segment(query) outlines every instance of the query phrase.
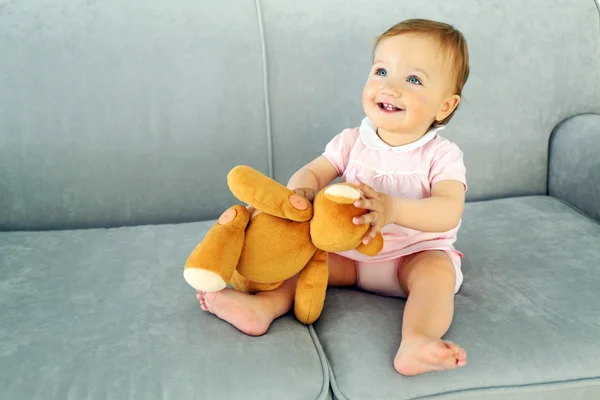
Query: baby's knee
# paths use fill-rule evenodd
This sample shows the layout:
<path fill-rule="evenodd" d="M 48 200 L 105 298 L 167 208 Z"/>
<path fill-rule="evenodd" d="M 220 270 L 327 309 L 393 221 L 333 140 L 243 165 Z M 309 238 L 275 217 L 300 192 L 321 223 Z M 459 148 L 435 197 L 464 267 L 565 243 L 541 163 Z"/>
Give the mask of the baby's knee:
<path fill-rule="evenodd" d="M 416 284 L 422 283 L 427 286 L 434 283 L 439 285 L 446 283 L 450 286 L 454 286 L 456 282 L 457 276 L 456 268 L 453 261 L 447 253 L 440 251 L 430 251 L 409 256 L 399 265 L 398 276 L 399 280 L 402 287 L 409 291 Z"/>
<path fill-rule="evenodd" d="M 456 270 L 452 261 L 447 255 L 446 258 L 441 258 L 433 260 L 428 263 L 424 263 L 421 267 L 426 275 L 430 275 L 437 278 L 449 278 L 453 281 L 456 277 Z"/>

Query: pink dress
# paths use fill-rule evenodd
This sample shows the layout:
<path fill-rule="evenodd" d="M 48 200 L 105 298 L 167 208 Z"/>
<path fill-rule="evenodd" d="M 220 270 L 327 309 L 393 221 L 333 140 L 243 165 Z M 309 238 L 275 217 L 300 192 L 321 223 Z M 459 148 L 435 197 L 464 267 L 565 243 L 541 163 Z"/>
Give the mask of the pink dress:
<path fill-rule="evenodd" d="M 462 182 L 467 190 L 465 167 L 463 161 L 463 153 L 456 144 L 438 135 L 439 128 L 432 129 L 416 142 L 404 146 L 392 147 L 383 142 L 376 133 L 374 125 L 368 118 L 364 118 L 359 128 L 347 129 L 336 136 L 328 143 L 323 154 L 335 167 L 342 181 L 353 182 L 357 179 L 367 184 L 377 191 L 396 197 L 415 199 L 428 198 L 431 194 L 431 188 L 435 183 L 445 180 L 456 180 Z M 455 255 L 460 260 L 463 254 L 454 248 L 460 224 L 447 232 L 430 233 L 417 231 L 390 223 L 381 230 L 384 236 L 384 248 L 378 255 L 371 257 L 362 254 L 355 250 L 338 253 L 353 260 L 369 262 L 399 259 L 407 255 L 425 250 L 442 250 Z"/>

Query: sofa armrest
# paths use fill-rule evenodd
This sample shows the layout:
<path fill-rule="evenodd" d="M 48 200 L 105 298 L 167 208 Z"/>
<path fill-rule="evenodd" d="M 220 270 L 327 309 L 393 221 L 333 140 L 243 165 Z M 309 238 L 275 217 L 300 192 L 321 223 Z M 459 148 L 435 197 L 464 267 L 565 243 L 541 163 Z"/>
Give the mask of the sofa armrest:
<path fill-rule="evenodd" d="M 549 195 L 556 197 L 569 203 L 584 213 L 600 221 L 600 115 L 592 114 L 584 114 L 567 119 L 557 126 L 551 135 L 549 154 L 549 172 L 548 191 Z"/>

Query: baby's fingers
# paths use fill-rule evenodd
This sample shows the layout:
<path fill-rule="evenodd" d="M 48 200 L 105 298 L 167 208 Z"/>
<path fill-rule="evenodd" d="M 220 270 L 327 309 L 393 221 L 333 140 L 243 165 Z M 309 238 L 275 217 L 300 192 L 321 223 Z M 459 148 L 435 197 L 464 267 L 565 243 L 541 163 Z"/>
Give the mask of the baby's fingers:
<path fill-rule="evenodd" d="M 380 229 L 378 226 L 379 225 L 373 225 L 366 234 L 363 239 L 363 242 L 365 245 L 375 238 Z"/>
<path fill-rule="evenodd" d="M 355 184 L 364 194 L 366 198 L 374 198 L 378 196 L 378 192 L 376 191 L 368 185 L 365 184 L 357 180 Z"/>
<path fill-rule="evenodd" d="M 375 199 L 368 199 L 362 198 L 356 201 L 355 200 L 354 206 L 360 208 L 367 209 L 373 211 L 381 212 L 382 210 L 382 204 L 379 200 Z"/>
<path fill-rule="evenodd" d="M 377 221 L 378 217 L 377 212 L 372 211 L 359 217 L 354 217 L 352 222 L 356 225 L 369 224 L 374 223 Z"/>
<path fill-rule="evenodd" d="M 309 188 L 297 188 L 293 190 L 294 193 L 304 197 L 305 198 L 310 202 L 313 202 L 315 197 L 315 191 Z"/>

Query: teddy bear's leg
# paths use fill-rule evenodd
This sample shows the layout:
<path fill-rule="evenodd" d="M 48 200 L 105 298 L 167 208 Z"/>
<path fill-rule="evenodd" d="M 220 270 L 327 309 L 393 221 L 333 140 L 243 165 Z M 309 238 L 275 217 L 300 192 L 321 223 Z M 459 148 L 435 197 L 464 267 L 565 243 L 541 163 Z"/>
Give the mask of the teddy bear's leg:
<path fill-rule="evenodd" d="M 298 320 L 304 324 L 308 325 L 313 323 L 321 314 L 324 304 L 328 279 L 328 253 L 318 249 L 305 268 L 300 272 L 295 294 L 294 312 Z"/>
<path fill-rule="evenodd" d="M 281 286 L 284 282 L 270 283 L 259 283 L 251 281 L 247 279 L 241 275 L 236 271 L 234 271 L 231 281 L 231 284 L 234 289 L 248 293 L 253 294 L 260 292 L 269 291 L 276 289 Z"/>
<path fill-rule="evenodd" d="M 189 256 L 184 267 L 184 278 L 191 286 L 198 290 L 208 292 L 218 291 L 224 288 L 231 279 L 239 260 L 244 241 L 245 231 L 251 215 L 245 206 L 235 205 L 224 212 L 216 223 Z"/>

